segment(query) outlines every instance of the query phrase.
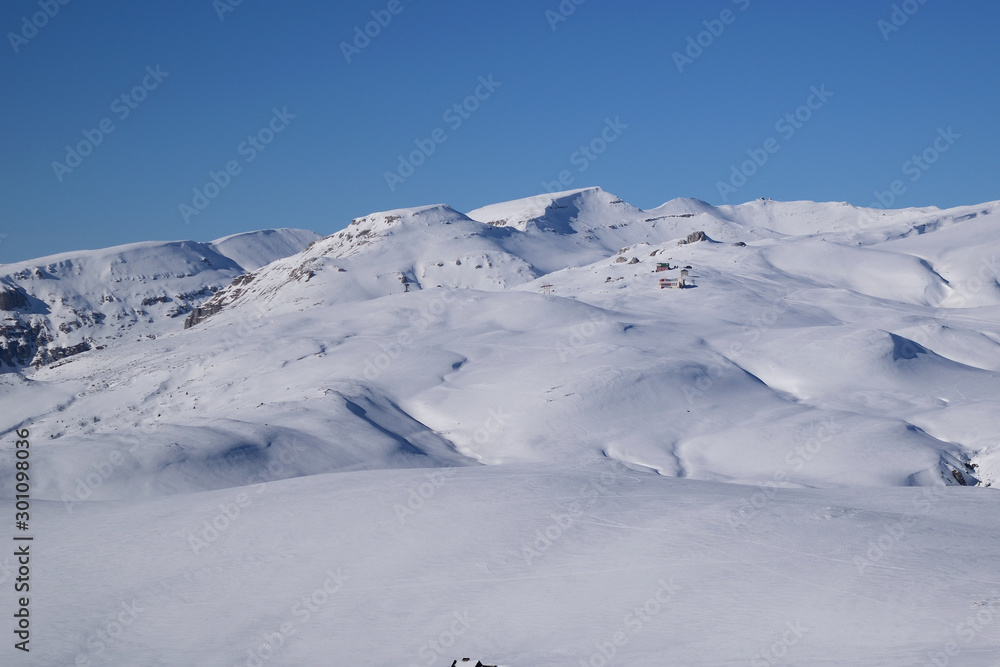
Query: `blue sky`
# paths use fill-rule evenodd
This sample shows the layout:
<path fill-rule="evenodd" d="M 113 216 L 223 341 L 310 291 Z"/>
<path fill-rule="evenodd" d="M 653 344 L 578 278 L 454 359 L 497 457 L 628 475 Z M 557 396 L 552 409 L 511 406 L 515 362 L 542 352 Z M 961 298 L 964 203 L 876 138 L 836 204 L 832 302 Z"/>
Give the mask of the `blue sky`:
<path fill-rule="evenodd" d="M 330 234 L 368 212 L 443 202 L 462 210 L 551 190 L 598 185 L 645 209 L 683 195 L 722 205 L 758 198 L 830 200 L 889 206 L 951 206 L 996 200 L 1000 134 L 997 130 L 1000 7 L 994 2 L 844 0 L 840 2 L 721 0 L 670 3 L 561 0 L 486 2 L 410 0 L 349 0 L 283 3 L 262 0 L 181 0 L 176 2 L 9 0 L 0 7 L 3 160 L 0 164 L 0 262 L 143 240 L 210 239 L 241 231 L 290 225 Z"/>

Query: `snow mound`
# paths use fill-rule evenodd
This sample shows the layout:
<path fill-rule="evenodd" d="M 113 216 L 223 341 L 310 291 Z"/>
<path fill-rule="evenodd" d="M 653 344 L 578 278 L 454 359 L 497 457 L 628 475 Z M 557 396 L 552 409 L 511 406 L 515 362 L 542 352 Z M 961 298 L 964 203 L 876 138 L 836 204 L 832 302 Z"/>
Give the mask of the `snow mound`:
<path fill-rule="evenodd" d="M 306 230 L 286 228 L 236 234 L 215 240 L 210 245 L 220 254 L 230 258 L 246 271 L 254 271 L 278 259 L 301 252 L 308 245 L 323 238 L 320 234 Z"/>

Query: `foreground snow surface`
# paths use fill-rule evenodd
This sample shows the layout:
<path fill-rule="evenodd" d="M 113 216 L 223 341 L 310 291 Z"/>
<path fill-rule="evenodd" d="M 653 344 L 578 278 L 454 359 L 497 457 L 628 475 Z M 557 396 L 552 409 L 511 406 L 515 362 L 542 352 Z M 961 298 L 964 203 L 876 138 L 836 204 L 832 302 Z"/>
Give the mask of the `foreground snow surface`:
<path fill-rule="evenodd" d="M 597 459 L 569 467 L 540 464 L 335 473 L 144 501 L 79 503 L 68 513 L 61 502 L 37 505 L 34 576 L 41 586 L 34 597 L 35 649 L 21 665 L 170 665 L 450 665 L 454 658 L 472 656 L 505 666 L 620 665 L 924 665 L 947 659 L 951 664 L 993 666 L 1000 655 L 1000 514 L 995 497 L 969 488 L 783 489 L 764 494 L 755 487 L 661 477 Z"/>

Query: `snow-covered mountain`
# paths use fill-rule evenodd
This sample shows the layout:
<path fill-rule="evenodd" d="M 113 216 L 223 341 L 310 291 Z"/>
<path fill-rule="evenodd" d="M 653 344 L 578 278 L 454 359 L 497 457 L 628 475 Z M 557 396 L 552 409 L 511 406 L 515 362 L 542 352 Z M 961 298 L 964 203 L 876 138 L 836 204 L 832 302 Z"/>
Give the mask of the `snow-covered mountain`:
<path fill-rule="evenodd" d="M 48 524 L 113 561 L 155 553 L 157 576 L 131 572 L 110 592 L 86 589 L 91 619 L 116 600 L 136 595 L 155 609 L 138 628 L 100 653 L 87 644 L 95 629 L 53 603 L 43 608 L 66 639 L 37 664 L 70 664 L 78 653 L 113 664 L 138 655 L 149 664 L 239 664 L 319 664 L 335 653 L 347 664 L 449 665 L 468 651 L 505 666 L 587 664 L 923 664 L 953 640 L 969 665 L 991 665 L 1000 641 L 994 624 L 965 637 L 954 626 L 985 608 L 1000 618 L 1000 584 L 990 569 L 997 547 L 1000 405 L 1000 201 L 951 209 L 874 210 L 838 203 L 756 201 L 723 208 L 684 198 L 644 211 L 596 187 L 487 206 L 465 214 L 443 204 L 370 214 L 327 237 L 290 229 L 239 235 L 210 243 L 138 244 L 0 267 L 8 353 L 13 365 L 0 378 L 0 433 L 31 429 L 33 490 Z M 65 556 L 52 580 L 99 578 L 102 567 Z M 234 623 L 196 628 L 181 602 L 191 598 Z M 316 588 L 333 599 L 299 617 L 292 606 Z M 0 459 L 0 494 L 14 498 L 13 457 Z M 237 611 L 223 605 L 249 579 L 258 589 Z M 181 649 L 159 637 L 165 627 L 200 637 Z M 649 597 L 666 611 L 632 616 L 625 616 Z M 660 278 L 678 279 L 684 270 L 688 289 L 660 289 Z M 118 546 L 107 523 L 138 537 Z M 738 594 L 760 615 L 748 621 Z M 430 647 L 450 630 L 448 650 Z"/>
<path fill-rule="evenodd" d="M 93 348 L 103 348 L 122 337 L 151 337 L 176 328 L 176 322 L 238 276 L 301 250 L 321 236 L 305 230 L 283 229 L 238 234 L 209 243 L 181 242 L 150 242 L 130 244 L 101 250 L 65 253 L 14 264 L 0 265 L 0 372 L 26 366 L 42 366 Z"/>
<path fill-rule="evenodd" d="M 360 468 L 572 460 L 584 454 L 667 475 L 762 484 L 778 473 L 784 483 L 813 486 L 989 483 L 1000 473 L 993 434 L 1000 393 L 1000 332 L 994 323 L 1000 300 L 995 268 L 997 203 L 951 210 L 869 211 L 842 204 L 763 201 L 719 209 L 695 200 L 675 200 L 645 213 L 597 187 L 500 204 L 464 214 L 442 205 L 371 214 L 326 238 L 291 230 L 240 235 L 211 243 L 140 244 L 8 266 L 5 280 L 28 304 L 10 311 L 24 331 L 40 322 L 56 342 L 36 345 L 35 364 L 93 347 L 65 367 L 28 370 L 11 378 L 9 390 L 25 396 L 22 386 L 77 386 L 68 402 L 59 390 L 19 420 L 46 426 L 51 442 L 36 455 L 56 498 L 71 490 L 74 480 L 55 473 L 72 456 L 101 456 L 143 431 L 144 446 L 131 475 L 119 475 L 96 492 L 105 498 L 233 486 L 267 462 L 271 443 L 289 440 L 307 444 L 310 461 L 287 471 L 287 476 Z M 830 441 L 822 466 L 805 466 L 790 450 L 818 430 Z M 691 290 L 660 290 L 659 277 L 679 275 L 679 267 L 656 273 L 662 263 L 688 269 Z M 484 438 L 483 423 L 499 412 L 512 416 Z M 706 240 L 685 243 L 694 231 Z"/>

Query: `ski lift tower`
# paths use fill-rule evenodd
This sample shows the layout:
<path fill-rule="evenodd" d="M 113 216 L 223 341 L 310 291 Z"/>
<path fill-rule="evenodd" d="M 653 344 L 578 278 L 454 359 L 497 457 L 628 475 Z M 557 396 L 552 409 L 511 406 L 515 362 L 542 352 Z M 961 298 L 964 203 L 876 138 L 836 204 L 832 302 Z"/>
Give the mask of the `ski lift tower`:
<path fill-rule="evenodd" d="M 551 295 L 554 290 L 554 285 L 550 284 L 543 284 L 540 288 L 543 294 Z"/>

